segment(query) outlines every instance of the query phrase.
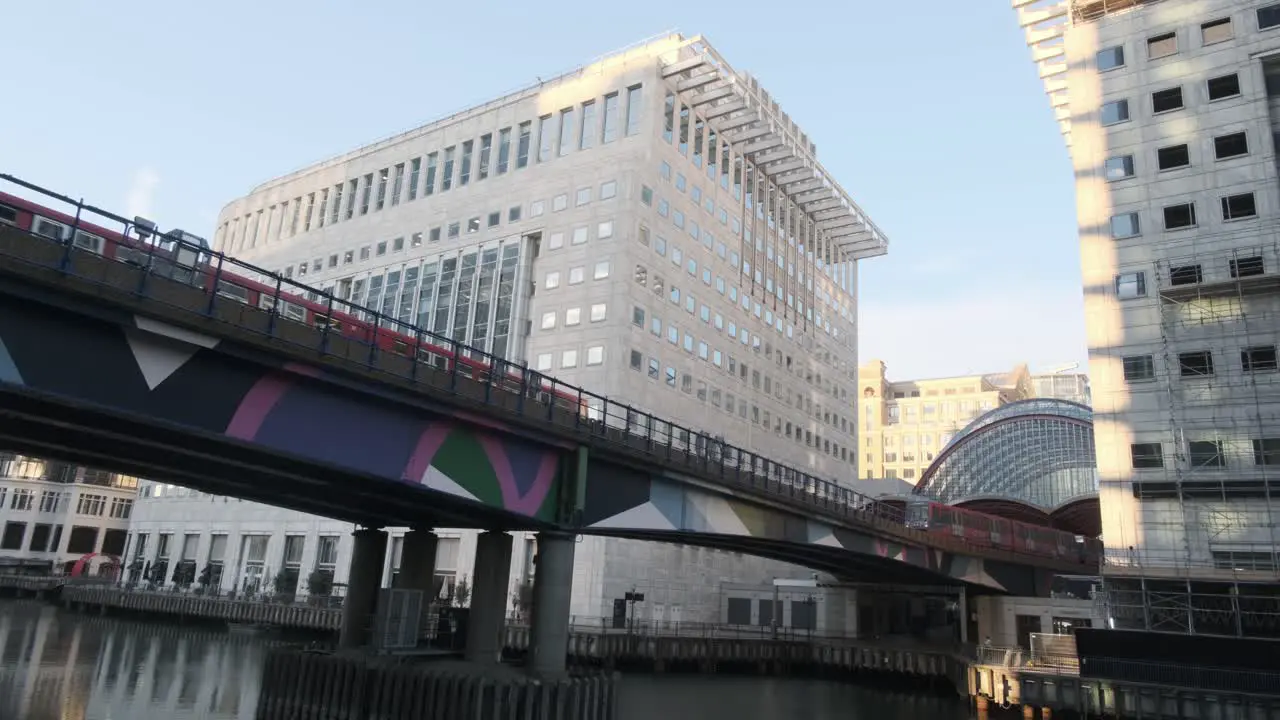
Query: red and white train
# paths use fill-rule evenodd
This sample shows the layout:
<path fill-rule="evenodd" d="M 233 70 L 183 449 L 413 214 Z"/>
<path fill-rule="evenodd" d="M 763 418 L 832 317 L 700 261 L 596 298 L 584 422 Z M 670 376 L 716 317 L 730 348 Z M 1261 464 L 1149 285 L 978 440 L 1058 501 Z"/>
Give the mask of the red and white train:
<path fill-rule="evenodd" d="M 360 316 L 361 310 L 341 301 L 319 303 L 297 293 L 278 292 L 276 287 L 211 265 L 208 242 L 181 229 L 159 234 L 140 219 L 128 225 L 122 234 L 0 191 L 0 222 L 54 241 L 65 242 L 75 233 L 73 245 L 79 250 L 115 260 L 152 268 L 152 272 L 208 289 L 216 283 L 217 295 L 269 311 L 275 304 L 278 318 L 331 330 L 383 351 L 412 357 L 416 354 L 420 361 L 449 372 L 454 362 L 459 376 L 493 384 L 506 391 L 519 393 L 525 385 L 515 369 L 495 374 L 489 362 L 458 354 L 441 344 L 390 329 Z M 590 408 L 576 395 L 560 390 L 548 378 L 528 390 L 530 396 L 546 402 L 552 398 L 562 409 L 587 415 Z"/>
<path fill-rule="evenodd" d="M 1008 550 L 1012 552 L 1077 561 L 1084 563 L 1101 561 L 1102 545 L 1099 540 L 1048 527 L 1026 523 L 922 499 L 912 499 L 905 502 L 904 517 L 906 526 L 935 534 L 943 534 L 962 539 L 973 545 Z"/>

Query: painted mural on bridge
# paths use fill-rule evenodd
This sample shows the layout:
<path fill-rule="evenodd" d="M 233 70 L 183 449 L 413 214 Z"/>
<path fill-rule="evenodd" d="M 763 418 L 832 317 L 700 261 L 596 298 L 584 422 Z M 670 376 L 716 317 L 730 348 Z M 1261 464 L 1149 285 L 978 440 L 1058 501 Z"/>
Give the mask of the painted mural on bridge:
<path fill-rule="evenodd" d="M 885 563 L 899 563 L 953 580 L 1004 590 L 1032 588 L 1037 579 L 1027 569 L 960 556 L 937 549 L 888 541 L 825 519 L 790 511 L 749 497 L 707 490 L 689 481 L 592 460 L 582 521 L 585 531 L 593 529 L 625 534 L 630 530 L 647 535 L 715 535 L 749 539 L 758 547 L 759 541 L 822 552 L 829 558 L 847 557 L 851 566 L 869 557 Z M 805 553 L 787 552 L 791 557 L 802 557 Z"/>
<path fill-rule="evenodd" d="M 388 402 L 326 381 L 321 370 L 294 364 L 271 367 L 218 352 L 218 339 L 131 315 L 125 325 L 113 324 L 5 296 L 0 299 L 0 382 L 19 385 L 69 399 L 222 435 L 309 460 L 454 495 L 541 520 L 552 521 L 556 504 L 559 450 L 502 434 L 503 427 L 489 423 L 490 433 L 467 421 Z"/>

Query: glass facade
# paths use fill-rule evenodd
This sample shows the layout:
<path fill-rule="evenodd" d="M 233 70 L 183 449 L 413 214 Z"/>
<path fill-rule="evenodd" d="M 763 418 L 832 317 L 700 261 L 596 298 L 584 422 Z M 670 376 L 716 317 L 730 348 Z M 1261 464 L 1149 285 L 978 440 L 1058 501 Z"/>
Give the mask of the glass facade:
<path fill-rule="evenodd" d="M 1092 412 L 1088 407 L 1068 401 L 1038 398 L 1006 404 L 981 415 L 955 435 L 924 474 L 913 492 L 950 505 L 976 499 L 995 499 L 1019 501 L 1048 512 L 1074 500 L 1096 495 L 1098 487 L 1094 443 Z"/>

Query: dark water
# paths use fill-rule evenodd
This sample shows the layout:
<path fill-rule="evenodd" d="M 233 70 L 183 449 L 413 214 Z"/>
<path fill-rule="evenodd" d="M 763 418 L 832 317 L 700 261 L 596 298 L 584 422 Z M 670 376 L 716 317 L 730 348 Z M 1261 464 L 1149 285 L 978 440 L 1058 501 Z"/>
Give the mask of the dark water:
<path fill-rule="evenodd" d="M 143 622 L 74 615 L 35 603 L 0 602 L 0 720 L 247 720 L 254 717 L 265 644 L 257 637 Z M 949 698 L 889 693 L 830 682 L 780 679 L 682 676 L 627 676 L 623 683 L 621 720 L 702 720 L 713 717 L 746 720 L 785 718 L 859 720 L 963 720 L 970 717 L 964 705 Z"/>

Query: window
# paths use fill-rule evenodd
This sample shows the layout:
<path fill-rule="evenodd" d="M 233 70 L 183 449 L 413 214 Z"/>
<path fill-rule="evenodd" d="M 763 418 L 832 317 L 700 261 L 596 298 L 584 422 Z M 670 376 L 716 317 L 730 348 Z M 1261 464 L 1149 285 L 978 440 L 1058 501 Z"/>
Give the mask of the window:
<path fill-rule="evenodd" d="M 581 245 L 587 242 L 587 227 L 578 227 L 573 230 L 571 242 L 572 245 Z"/>
<path fill-rule="evenodd" d="M 595 101 L 587 101 L 582 104 L 582 121 L 579 142 L 579 148 L 584 150 L 593 147 L 596 139 L 596 111 L 597 109 Z"/>
<path fill-rule="evenodd" d="M 1256 12 L 1259 30 L 1269 29 L 1280 25 L 1280 3 L 1276 3 L 1259 8 Z"/>
<path fill-rule="evenodd" d="M 659 361 L 655 358 L 651 358 L 648 363 L 648 369 L 647 373 L 649 378 L 654 379 L 659 379 L 661 372 L 661 366 Z"/>
<path fill-rule="evenodd" d="M 496 211 L 489 213 L 487 220 L 487 227 L 494 227 L 500 224 L 501 217 L 501 213 Z"/>
<path fill-rule="evenodd" d="M 1149 59 L 1156 59 L 1176 54 L 1178 50 L 1177 37 L 1175 32 L 1170 32 L 1148 38 L 1147 43 L 1148 55 Z"/>
<path fill-rule="evenodd" d="M 1216 159 L 1220 160 L 1248 154 L 1248 145 L 1246 135 L 1244 131 L 1221 136 L 1214 138 L 1215 155 Z"/>
<path fill-rule="evenodd" d="M 1115 280 L 1116 288 L 1116 293 L 1119 299 L 1131 299 L 1145 296 L 1145 273 L 1141 272 L 1137 272 L 1118 275 Z"/>
<path fill-rule="evenodd" d="M 1125 381 L 1130 382 L 1149 380 L 1154 379 L 1154 367 L 1153 356 L 1149 355 L 1125 356 L 1122 361 L 1124 377 Z"/>
<path fill-rule="evenodd" d="M 619 96 L 617 92 L 605 95 L 604 102 L 604 109 L 601 139 L 604 144 L 611 142 L 617 138 L 619 107 Z"/>
<path fill-rule="evenodd" d="M 1122 156 L 1115 156 L 1107 159 L 1104 165 L 1106 180 L 1117 180 L 1132 177 L 1135 173 L 1133 155 L 1124 155 Z"/>
<path fill-rule="evenodd" d="M 1277 354 L 1275 346 L 1258 346 L 1243 349 L 1240 354 L 1243 372 L 1269 372 L 1277 370 Z"/>
<path fill-rule="evenodd" d="M 1207 83 L 1208 97 L 1210 101 L 1214 101 L 1239 95 L 1241 93 L 1238 75 L 1234 73 L 1231 74 L 1209 79 Z"/>
<path fill-rule="evenodd" d="M 586 364 L 589 366 L 597 366 L 602 364 L 604 360 L 604 346 L 589 346 L 587 350 Z"/>
<path fill-rule="evenodd" d="M 597 262 L 594 268 L 593 277 L 596 280 L 604 279 L 609 277 L 610 265 L 608 261 Z"/>
<path fill-rule="evenodd" d="M 1176 266 L 1170 268 L 1170 283 L 1174 286 L 1197 284 L 1203 281 L 1201 264 L 1193 264 L 1195 265 Z"/>
<path fill-rule="evenodd" d="M 576 349 L 562 351 L 561 362 L 561 368 L 576 368 L 578 362 Z"/>
<path fill-rule="evenodd" d="M 553 199 L 553 212 L 557 212 L 565 210 L 567 207 L 567 194 L 558 194 Z"/>
<path fill-rule="evenodd" d="M 616 197 L 617 185 L 616 181 L 607 181 L 601 184 L 599 194 L 599 199 L 604 200 Z"/>
<path fill-rule="evenodd" d="M 1224 221 L 1253 217 L 1257 215 L 1255 195 L 1251 192 L 1221 198 L 1222 210 Z"/>
<path fill-rule="evenodd" d="M 1254 459 L 1255 465 L 1269 466 L 1280 465 L 1280 438 L 1263 438 L 1252 440 Z"/>
<path fill-rule="evenodd" d="M 1221 467 L 1225 465 L 1225 459 L 1223 453 L 1223 445 L 1221 441 L 1213 440 L 1209 441 L 1188 441 L 1188 460 L 1192 468 L 1213 467 Z"/>
<path fill-rule="evenodd" d="M 456 152 L 456 147 L 449 147 L 444 150 L 444 155 L 441 182 L 441 192 L 446 191 L 452 188 L 454 170 L 454 159 Z"/>
<path fill-rule="evenodd" d="M 560 273 L 556 271 L 546 273 L 546 276 L 544 286 L 548 289 L 552 289 L 557 288 L 560 284 Z"/>
<path fill-rule="evenodd" d="M 1207 45 L 1231 39 L 1233 36 L 1233 29 L 1230 17 L 1226 17 L 1206 22 L 1201 24 L 1202 44 Z"/>
<path fill-rule="evenodd" d="M 1163 208 L 1164 226 L 1166 230 L 1174 230 L 1196 226 L 1196 220 L 1194 203 L 1183 203 Z"/>
<path fill-rule="evenodd" d="M 468 184 L 470 180 L 474 141 L 465 141 L 462 145 L 462 150 L 459 166 L 459 186 L 464 186 Z"/>
<path fill-rule="evenodd" d="M 629 137 L 639 132 L 641 122 L 642 104 L 642 87 L 639 85 L 628 88 L 627 93 L 627 110 L 625 133 Z"/>
<path fill-rule="evenodd" d="M 545 211 L 545 204 L 543 200 L 532 201 L 530 208 L 530 217 L 539 217 L 543 215 Z"/>
<path fill-rule="evenodd" d="M 557 313 L 554 311 L 544 312 L 541 319 L 540 328 L 544 330 L 554 329 L 557 321 Z"/>
<path fill-rule="evenodd" d="M 546 371 L 552 369 L 553 359 L 552 353 L 541 353 L 537 355 L 535 367 L 537 371 Z"/>
<path fill-rule="evenodd" d="M 545 162 L 550 160 L 554 145 L 554 116 L 550 114 L 539 117 L 539 126 L 537 162 Z"/>
<path fill-rule="evenodd" d="M 677 190 L 681 192 L 685 192 L 687 185 L 687 181 L 685 177 L 682 173 L 676 173 L 675 186 Z"/>
<path fill-rule="evenodd" d="M 410 173 L 408 191 L 408 199 L 411 201 L 416 199 L 419 179 L 421 168 L 421 158 L 414 158 L 410 164 Z"/>
<path fill-rule="evenodd" d="M 479 167 L 478 172 L 478 179 L 482 180 L 487 178 L 489 174 L 490 162 L 490 158 L 492 147 L 492 134 L 486 134 L 481 137 L 480 155 L 478 162 Z"/>
<path fill-rule="evenodd" d="M 467 233 L 470 234 L 479 231 L 480 227 L 480 218 L 477 216 L 469 219 L 467 225 Z"/>
<path fill-rule="evenodd" d="M 643 356 L 639 351 L 631 350 L 630 353 L 630 365 L 631 369 L 639 371 L 643 366 Z"/>
<path fill-rule="evenodd" d="M 1103 125 L 1111 125 L 1124 122 L 1130 119 L 1128 103 L 1127 100 L 1118 100 L 1103 104 L 1101 111 L 1101 121 Z"/>
<path fill-rule="evenodd" d="M 603 303 L 592 304 L 590 310 L 590 322 L 596 322 L 605 321 L 607 314 L 607 305 Z M 643 318 L 641 318 L 641 322 L 639 324 L 643 325 Z"/>
<path fill-rule="evenodd" d="M 547 245 L 547 250 L 556 250 L 562 248 L 564 244 L 564 237 L 563 233 L 555 232 L 557 233 L 552 233 L 548 236 Z"/>
<path fill-rule="evenodd" d="M 1234 258 L 1230 260 L 1229 265 L 1232 278 L 1237 278 L 1255 276 L 1264 274 L 1265 269 L 1262 256 L 1253 256 L 1242 258 Z"/>
<path fill-rule="evenodd" d="M 645 309 L 639 306 L 633 306 L 633 324 L 643 328 L 645 324 Z"/>
<path fill-rule="evenodd" d="M 575 206 L 580 207 L 586 205 L 591 201 L 591 190 L 590 186 L 585 188 L 581 188 L 577 190 L 575 198 Z"/>
<path fill-rule="evenodd" d="M 1096 56 L 1096 66 L 1099 71 L 1104 71 L 1124 66 L 1125 62 L 1123 46 L 1116 46 L 1100 50 Z"/>
<path fill-rule="evenodd" d="M 598 224 L 597 229 L 597 239 L 607 239 L 613 236 L 613 221 L 603 221 Z"/>
<path fill-rule="evenodd" d="M 1113 216 L 1110 223 L 1111 227 L 1111 235 L 1113 239 L 1119 239 L 1133 237 L 1140 234 L 1140 222 L 1138 213 L 1134 212 L 1130 212 Z"/>
<path fill-rule="evenodd" d="M 1152 108 L 1154 113 L 1160 113 L 1167 112 L 1183 108 L 1184 104 L 1181 86 L 1158 91 L 1152 93 Z"/>
<path fill-rule="evenodd" d="M 1160 443 L 1135 443 L 1130 445 L 1133 469 L 1157 469 L 1163 467 L 1162 447 Z"/>
<path fill-rule="evenodd" d="M 581 309 L 577 307 L 565 309 L 565 326 L 578 326 L 581 322 Z"/>
<path fill-rule="evenodd" d="M 531 140 L 531 133 L 532 121 L 519 124 L 519 132 L 517 144 L 517 168 L 523 168 L 528 165 L 530 152 Z"/>
<path fill-rule="evenodd" d="M 642 185 L 641 194 L 641 200 L 644 205 L 652 207 L 653 202 L 653 190 L 646 185 Z"/>
<path fill-rule="evenodd" d="M 1211 351 L 1193 351 L 1180 353 L 1178 357 L 1179 361 L 1180 376 L 1184 378 L 1192 378 L 1212 376 L 1214 371 Z"/>
<path fill-rule="evenodd" d="M 559 156 L 565 156 L 571 152 L 573 148 L 574 122 L 575 109 L 571 107 L 560 110 L 560 129 Z"/>
<path fill-rule="evenodd" d="M 570 269 L 568 281 L 569 285 L 581 284 L 584 279 L 584 267 L 575 267 Z"/>
<path fill-rule="evenodd" d="M 511 128 L 503 128 L 499 133 L 498 155 L 496 165 L 496 174 L 501 175 L 506 173 L 509 167 L 510 153 Z"/>
<path fill-rule="evenodd" d="M 1158 169 L 1162 171 L 1190 166 L 1189 151 L 1188 144 L 1181 144 L 1157 149 Z"/>
<path fill-rule="evenodd" d="M 508 222 L 515 222 L 521 220 L 521 206 L 517 205 L 509 208 L 508 215 Z"/>

